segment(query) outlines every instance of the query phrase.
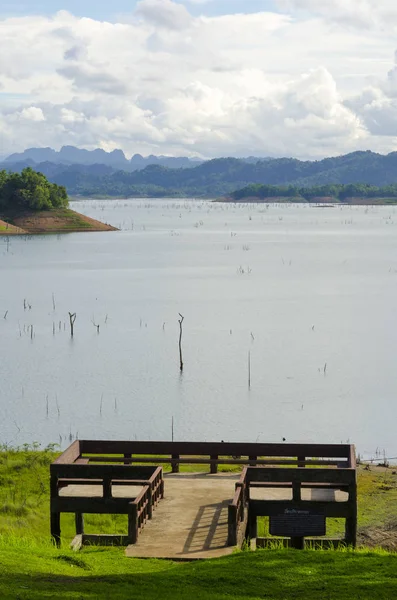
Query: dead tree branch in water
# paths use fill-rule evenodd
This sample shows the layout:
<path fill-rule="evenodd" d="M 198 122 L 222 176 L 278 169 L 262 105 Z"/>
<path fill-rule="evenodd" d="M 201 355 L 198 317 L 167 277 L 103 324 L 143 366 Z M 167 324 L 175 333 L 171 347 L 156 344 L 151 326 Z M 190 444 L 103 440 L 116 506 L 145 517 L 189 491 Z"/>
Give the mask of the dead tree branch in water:
<path fill-rule="evenodd" d="M 71 335 L 72 339 L 74 335 L 74 325 L 76 318 L 76 313 L 71 313 L 69 312 L 70 327 L 71 331 Z"/>
<path fill-rule="evenodd" d="M 184 367 L 182 353 L 182 339 L 183 327 L 182 327 L 184 319 L 184 316 L 179 313 L 180 319 L 178 319 L 180 329 L 179 342 L 179 346 L 180 366 L 180 370 L 182 373 Z"/>

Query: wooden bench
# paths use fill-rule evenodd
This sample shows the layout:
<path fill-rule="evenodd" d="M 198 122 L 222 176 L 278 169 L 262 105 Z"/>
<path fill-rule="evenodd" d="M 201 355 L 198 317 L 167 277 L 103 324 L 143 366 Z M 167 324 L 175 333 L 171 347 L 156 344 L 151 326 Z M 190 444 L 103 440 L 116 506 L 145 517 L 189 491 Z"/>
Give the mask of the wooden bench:
<path fill-rule="evenodd" d="M 136 543 L 139 533 L 148 519 L 152 518 L 153 510 L 164 494 L 163 472 L 161 467 L 113 465 L 112 464 L 92 465 L 76 461 L 69 464 L 65 462 L 65 458 L 63 454 L 50 466 L 51 486 L 50 508 L 51 516 L 51 536 L 59 547 L 61 538 L 60 517 L 61 513 L 75 513 L 76 535 L 81 537 L 81 543 L 89 542 L 93 543 L 104 536 L 84 536 L 84 513 L 128 514 L 128 536 L 114 536 L 113 543 Z"/>

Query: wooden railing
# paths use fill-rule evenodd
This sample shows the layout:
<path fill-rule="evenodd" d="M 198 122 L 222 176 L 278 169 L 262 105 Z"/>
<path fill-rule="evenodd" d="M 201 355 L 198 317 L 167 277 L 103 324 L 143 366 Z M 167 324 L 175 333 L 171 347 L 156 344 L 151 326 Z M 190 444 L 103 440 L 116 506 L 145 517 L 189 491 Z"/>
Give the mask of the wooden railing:
<path fill-rule="evenodd" d="M 179 472 L 180 465 L 210 465 L 210 473 L 217 473 L 218 465 L 248 465 L 252 466 L 271 465 L 302 466 L 343 466 L 349 468 L 355 467 L 354 447 L 348 444 L 275 444 L 253 443 L 217 442 L 153 442 L 103 441 L 81 440 L 80 443 L 78 459 L 88 459 L 90 463 L 118 463 L 131 464 L 135 463 L 146 464 L 170 464 L 174 473 Z"/>
<path fill-rule="evenodd" d="M 147 519 L 152 517 L 152 504 L 151 499 L 150 486 L 146 484 L 136 499 L 130 503 L 130 508 L 128 526 L 128 535 L 130 543 L 134 544 L 137 542 L 139 533 L 145 524 Z"/>
<path fill-rule="evenodd" d="M 147 465 L 170 464 L 174 473 L 179 472 L 180 465 L 209 465 L 211 473 L 217 473 L 219 465 L 240 465 L 245 466 L 228 511 L 228 534 L 229 544 L 234 545 L 241 536 L 241 528 L 247 521 L 247 508 L 249 503 L 248 525 L 250 537 L 255 537 L 255 519 L 269 509 L 276 511 L 288 506 L 280 502 L 272 504 L 256 501 L 250 502 L 249 487 L 293 487 L 293 502 L 301 503 L 301 489 L 308 487 L 320 487 L 322 483 L 328 488 L 332 487 L 348 489 L 349 495 L 348 509 L 343 508 L 343 503 L 332 503 L 329 509 L 347 518 L 347 539 L 355 540 L 356 515 L 354 511 L 356 490 L 355 477 L 356 460 L 354 446 L 347 444 L 284 444 L 213 442 L 111 441 L 83 440 L 75 442 L 51 465 L 52 481 L 52 524 L 52 531 L 58 531 L 57 512 L 62 512 L 67 505 L 58 496 L 56 483 L 54 489 L 53 478 L 62 485 L 61 478 L 94 479 L 103 478 L 103 496 L 106 500 L 106 507 L 129 514 L 129 538 L 136 540 L 147 518 L 151 518 L 153 507 L 164 493 L 164 485 L 162 477 L 157 470 L 153 482 L 149 484 L 149 477 L 144 475 Z M 140 479 L 139 484 L 144 486 L 138 497 L 134 499 L 128 499 L 125 506 L 116 505 L 117 498 L 111 497 L 111 485 L 122 485 L 122 479 Z M 137 478 L 129 476 L 130 469 L 142 470 Z M 84 508 L 90 505 L 90 499 L 84 499 Z M 121 479 L 120 484 L 113 479 L 113 474 L 117 474 L 116 479 Z M 65 508 L 69 513 L 77 511 Z M 282 468 L 268 468 L 273 466 Z"/>
<path fill-rule="evenodd" d="M 60 514 L 64 512 L 75 513 L 76 519 L 76 534 L 84 537 L 83 513 L 127 514 L 129 523 L 128 530 L 127 543 L 135 543 L 147 519 L 152 519 L 153 509 L 164 495 L 163 467 L 113 465 L 111 464 L 95 465 L 86 464 L 85 459 L 78 458 L 71 464 L 61 460 L 51 465 L 51 535 L 59 546 L 60 540 Z M 71 485 L 76 486 L 102 486 L 102 496 L 60 494 L 61 489 Z M 112 492 L 113 486 L 138 486 L 142 487 L 137 497 L 131 489 L 131 496 L 114 496 Z M 94 543 L 95 535 L 85 536 Z M 116 536 L 121 539 L 127 536 Z"/>
<path fill-rule="evenodd" d="M 235 485 L 235 494 L 231 503 L 228 507 L 228 546 L 234 546 L 238 545 L 239 539 L 239 530 L 244 520 L 245 516 L 247 495 L 246 492 L 246 483 L 247 467 L 245 467 L 241 475 L 240 479 Z M 245 537 L 245 531 L 241 533 L 241 537 Z"/>
<path fill-rule="evenodd" d="M 325 518 L 340 518 L 345 519 L 345 536 L 343 542 L 350 545 L 356 545 L 357 527 L 357 490 L 356 467 L 322 468 L 265 468 L 248 468 L 246 479 L 246 494 L 249 504 L 250 513 L 248 523 L 248 537 L 256 538 L 256 523 L 257 517 L 268 516 L 273 517 L 293 511 L 297 512 L 318 514 Z M 252 499 L 249 492 L 250 488 L 292 489 L 292 499 Z M 302 497 L 302 492 L 305 488 L 312 491 L 330 490 L 346 492 L 345 498 L 336 501 L 320 494 L 316 495 L 310 499 L 306 496 Z M 292 540 L 294 547 L 302 547 L 303 536 Z M 356 463 L 352 459 L 349 464 Z"/>
<path fill-rule="evenodd" d="M 128 536 L 130 540 L 130 543 L 134 544 L 137 542 L 139 534 L 148 519 L 152 519 L 153 511 L 158 502 L 164 495 L 164 482 L 162 474 L 162 468 L 158 467 L 155 472 L 134 501 L 130 503 L 129 522 L 129 527 Z"/>

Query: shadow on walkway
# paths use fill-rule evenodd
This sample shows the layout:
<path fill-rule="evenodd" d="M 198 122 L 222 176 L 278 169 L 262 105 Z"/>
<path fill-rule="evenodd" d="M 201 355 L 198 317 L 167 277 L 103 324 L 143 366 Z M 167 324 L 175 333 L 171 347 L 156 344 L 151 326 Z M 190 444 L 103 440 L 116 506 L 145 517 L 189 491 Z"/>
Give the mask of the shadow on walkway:
<path fill-rule="evenodd" d="M 227 546 L 228 512 L 229 499 L 220 503 L 205 505 L 200 507 L 194 520 L 184 545 L 183 552 L 185 554 L 213 550 Z"/>

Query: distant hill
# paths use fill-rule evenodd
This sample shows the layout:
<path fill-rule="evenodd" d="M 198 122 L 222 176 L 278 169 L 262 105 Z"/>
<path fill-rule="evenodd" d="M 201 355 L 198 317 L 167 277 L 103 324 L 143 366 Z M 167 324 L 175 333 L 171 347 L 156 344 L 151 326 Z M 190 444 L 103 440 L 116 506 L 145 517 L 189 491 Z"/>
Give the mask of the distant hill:
<path fill-rule="evenodd" d="M 145 158 L 139 154 L 135 154 L 129 161 L 122 150 L 114 150 L 108 153 L 102 149 L 96 149 L 91 151 L 77 148 L 73 146 L 63 146 L 59 152 L 51 148 L 30 148 L 21 153 L 10 154 L 3 162 L 13 165 L 20 163 L 28 164 L 34 166 L 43 162 L 48 163 L 68 165 L 91 165 L 100 164 L 128 171 L 140 170 L 151 164 L 157 164 L 172 168 L 187 168 L 201 163 L 202 161 L 198 159 L 190 159 L 186 157 L 177 157 L 157 156 L 151 155 Z"/>
<path fill-rule="evenodd" d="M 259 203 L 278 202 L 297 202 L 332 203 L 338 202 L 352 204 L 397 204 L 397 184 L 392 184 L 385 186 L 373 186 L 368 184 L 356 183 L 351 183 L 347 184 L 327 184 L 320 186 L 301 187 L 296 185 L 283 186 L 279 186 L 259 184 L 251 184 L 243 189 L 237 190 L 226 197 L 219 200 L 230 202 L 255 202 Z"/>
<path fill-rule="evenodd" d="M 318 161 L 301 161 L 293 158 L 267 159 L 257 159 L 253 157 L 247 159 L 225 158 L 215 159 L 187 168 L 173 168 L 157 163 L 151 164 L 140 170 L 120 169 L 110 164 L 66 164 L 49 161 L 34 164 L 34 168 L 47 176 L 50 181 L 65 186 L 70 195 L 123 197 L 143 196 L 154 197 L 168 196 L 183 197 L 216 197 L 229 195 L 234 191 L 252 184 L 310 187 L 331 184 L 365 184 L 381 187 L 397 183 L 397 153 L 382 155 L 368 151 L 364 151 Z M 13 162 L 9 160 L 0 167 L 18 171 L 25 166 L 32 166 L 32 155 L 25 157 L 24 162 Z"/>

